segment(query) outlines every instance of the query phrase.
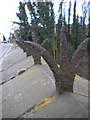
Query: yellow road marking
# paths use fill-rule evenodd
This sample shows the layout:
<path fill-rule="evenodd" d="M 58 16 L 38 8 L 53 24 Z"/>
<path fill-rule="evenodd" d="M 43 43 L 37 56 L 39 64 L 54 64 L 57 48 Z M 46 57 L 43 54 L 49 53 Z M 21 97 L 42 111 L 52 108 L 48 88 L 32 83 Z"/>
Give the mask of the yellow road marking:
<path fill-rule="evenodd" d="M 34 110 L 35 111 L 36 111 L 48 104 L 53 100 L 55 99 L 55 96 L 51 98 L 46 98 L 39 103 L 40 104 L 35 105 Z"/>

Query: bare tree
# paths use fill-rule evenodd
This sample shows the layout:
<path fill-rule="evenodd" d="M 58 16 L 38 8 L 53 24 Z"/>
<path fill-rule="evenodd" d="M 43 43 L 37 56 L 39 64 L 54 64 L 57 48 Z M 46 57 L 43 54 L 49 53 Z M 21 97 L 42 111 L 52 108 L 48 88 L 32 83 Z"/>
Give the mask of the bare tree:
<path fill-rule="evenodd" d="M 51 70 L 52 71 L 55 78 L 56 92 L 59 94 L 64 93 L 62 92 L 68 91 L 73 92 L 73 86 L 75 75 L 75 70 L 80 59 L 84 56 L 84 52 L 85 52 L 87 48 L 88 40 L 90 40 L 89 38 L 85 39 L 78 47 L 73 56 L 71 61 L 69 62 L 68 58 L 67 47 L 67 40 L 65 34 L 65 30 L 64 26 L 62 26 L 61 30 L 61 34 L 60 51 L 60 57 L 61 65 L 59 69 L 57 65 L 57 64 L 46 49 L 40 45 L 36 43 L 28 41 L 25 41 L 21 42 L 18 38 L 18 41 L 16 41 L 18 45 L 20 44 L 22 49 L 24 49 L 28 55 L 28 53 L 30 53 L 36 56 L 37 56 L 36 58 L 37 60 L 39 55 L 40 56 L 42 56 L 49 66 Z"/>
<path fill-rule="evenodd" d="M 34 64 L 41 64 L 41 56 L 38 54 L 39 55 L 35 54 L 35 53 L 32 49 L 28 49 L 28 47 L 25 47 L 23 37 L 22 39 L 20 35 L 19 37 L 19 32 L 21 31 L 16 30 L 14 33 L 16 40 L 16 42 L 20 48 L 22 48 L 24 52 L 26 52 L 27 57 L 32 55 L 32 56 L 34 60 Z M 34 39 L 34 38 L 33 37 L 33 39 Z M 34 40 L 34 42 L 35 42 L 35 41 Z"/>

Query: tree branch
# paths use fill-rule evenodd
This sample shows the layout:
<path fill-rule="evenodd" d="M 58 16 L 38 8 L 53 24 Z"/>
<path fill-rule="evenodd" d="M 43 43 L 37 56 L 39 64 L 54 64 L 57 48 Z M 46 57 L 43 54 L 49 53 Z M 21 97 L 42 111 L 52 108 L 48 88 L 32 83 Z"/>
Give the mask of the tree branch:
<path fill-rule="evenodd" d="M 90 40 L 90 38 L 88 38 L 84 40 L 78 47 L 73 56 L 71 61 L 71 65 L 74 70 L 76 69 L 81 58 L 82 59 L 84 55 L 84 53 L 87 49 L 87 45 L 89 40 Z"/>
<path fill-rule="evenodd" d="M 38 55 L 39 54 L 43 57 L 49 66 L 51 70 L 55 72 L 55 69 L 58 69 L 57 64 L 56 64 L 51 56 L 47 50 L 39 45 L 39 44 L 32 42 L 28 41 L 24 41 L 24 45 L 29 49 L 33 49 L 34 52 L 36 52 L 34 53 Z"/>
<path fill-rule="evenodd" d="M 34 53 L 38 56 L 38 55 L 42 56 L 49 66 L 51 70 L 52 71 L 55 78 L 56 89 L 57 93 L 61 94 L 64 90 L 60 87 L 62 87 L 62 83 L 65 81 L 60 79 L 61 72 L 59 67 L 58 69 L 58 67 L 54 60 L 51 56 L 47 50 L 38 44 L 33 42 L 28 41 L 24 41 L 24 45 L 29 49 L 33 49 Z"/>
<path fill-rule="evenodd" d="M 48 42 L 48 38 L 46 38 L 41 44 L 41 46 L 44 46 L 46 42 L 47 40 Z"/>
<path fill-rule="evenodd" d="M 61 29 L 60 43 L 60 66 L 62 67 L 66 67 L 68 64 L 68 53 L 67 44 L 67 40 L 65 34 L 65 27 L 63 25 Z"/>
<path fill-rule="evenodd" d="M 28 48 L 25 47 L 24 43 L 17 40 L 15 41 L 18 46 L 23 49 L 24 52 L 26 52 L 27 56 L 31 56 L 32 54 L 31 55 L 32 51 L 29 51 Z"/>

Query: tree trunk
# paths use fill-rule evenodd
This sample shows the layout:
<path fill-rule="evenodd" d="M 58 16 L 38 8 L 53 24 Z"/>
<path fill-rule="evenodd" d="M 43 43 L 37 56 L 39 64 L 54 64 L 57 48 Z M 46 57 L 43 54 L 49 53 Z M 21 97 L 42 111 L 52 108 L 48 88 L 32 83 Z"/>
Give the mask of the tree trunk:
<path fill-rule="evenodd" d="M 52 71 L 55 78 L 55 82 L 56 88 L 57 93 L 60 94 L 66 91 L 72 91 L 72 85 L 70 81 L 71 79 L 70 75 L 71 76 L 72 76 L 72 72 L 70 70 L 68 65 L 67 68 L 68 69 L 62 69 L 58 68 L 57 64 L 55 62 L 47 50 L 46 52 L 46 49 L 45 49 L 39 45 L 35 43 L 27 41 L 24 42 L 24 43 L 26 47 L 28 47 L 29 50 L 32 46 L 32 48 L 34 51 L 35 52 L 38 54 L 36 55 L 40 54 L 45 60 L 49 66 L 51 70 Z"/>
<path fill-rule="evenodd" d="M 61 42 L 62 46 L 61 49 L 62 47 L 61 56 L 61 65 L 59 69 L 56 63 L 47 50 L 38 44 L 33 42 L 27 41 L 19 42 L 21 41 L 16 42 L 19 44 L 20 42 L 22 49 L 25 49 L 26 53 L 32 52 L 31 53 L 36 59 L 35 63 L 37 64 L 37 60 L 39 64 L 40 62 L 40 56 L 42 56 L 49 66 L 51 70 L 52 71 L 55 78 L 55 82 L 56 88 L 57 93 L 60 94 L 66 91 L 74 92 L 73 91 L 73 86 L 75 75 L 75 69 L 80 59 L 81 58 L 82 58 L 84 54 L 83 54 L 87 47 L 88 40 L 89 40 L 88 38 L 81 43 L 74 54 L 72 59 L 70 63 L 68 60 L 67 51 L 66 52 L 67 48 L 67 42 L 65 37 L 64 28 L 62 27 L 61 36 L 62 40 Z"/>
<path fill-rule="evenodd" d="M 37 54 L 39 55 L 34 54 L 32 55 L 34 60 L 34 64 L 41 64 L 41 55 Z"/>

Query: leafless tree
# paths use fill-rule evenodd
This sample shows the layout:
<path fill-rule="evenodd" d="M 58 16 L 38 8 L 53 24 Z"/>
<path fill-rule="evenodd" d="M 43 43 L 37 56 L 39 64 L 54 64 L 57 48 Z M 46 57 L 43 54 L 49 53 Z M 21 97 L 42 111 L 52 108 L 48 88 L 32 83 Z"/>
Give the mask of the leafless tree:
<path fill-rule="evenodd" d="M 60 69 L 57 65 L 57 64 L 49 53 L 45 48 L 38 44 L 33 42 L 27 41 L 20 41 L 20 39 L 17 39 L 16 42 L 26 53 L 27 54 L 29 54 L 35 56 L 36 61 L 38 61 L 40 59 L 39 56 L 41 57 L 42 56 L 49 66 L 51 70 L 52 71 L 55 78 L 56 92 L 59 94 L 64 93 L 62 92 L 68 91 L 73 92 L 73 85 L 75 76 L 75 72 L 78 64 L 80 60 L 84 56 L 84 52 L 85 52 L 87 48 L 88 40 L 90 40 L 89 38 L 86 39 L 79 45 L 72 58 L 70 62 L 68 59 L 68 55 L 67 50 L 68 45 L 67 44 L 67 40 L 65 34 L 65 29 L 63 25 L 61 29 L 61 33 L 60 50 Z"/>

